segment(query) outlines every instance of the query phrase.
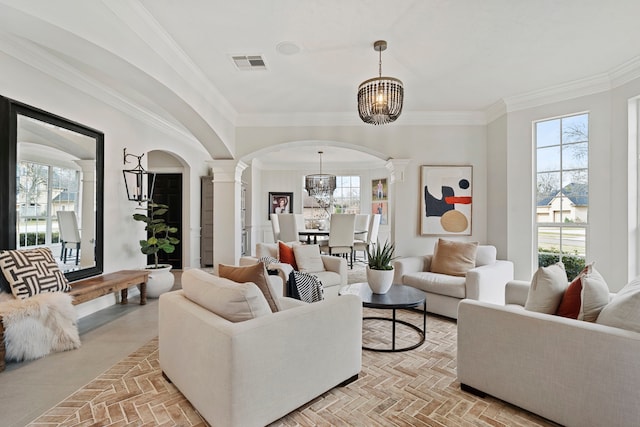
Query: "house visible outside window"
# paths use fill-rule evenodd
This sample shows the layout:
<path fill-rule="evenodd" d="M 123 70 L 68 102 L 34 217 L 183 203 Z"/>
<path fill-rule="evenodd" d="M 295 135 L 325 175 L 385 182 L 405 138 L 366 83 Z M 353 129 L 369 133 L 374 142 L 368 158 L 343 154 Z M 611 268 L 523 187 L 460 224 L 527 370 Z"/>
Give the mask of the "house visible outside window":
<path fill-rule="evenodd" d="M 17 173 L 17 230 L 18 236 L 17 247 L 20 248 L 46 245 L 59 242 L 59 232 L 56 212 L 62 210 L 78 212 L 79 200 L 78 201 L 80 174 L 76 170 L 29 162 L 19 162 Z"/>
<path fill-rule="evenodd" d="M 585 265 L 588 222 L 588 173 L 589 115 L 586 113 L 541 121 L 535 123 L 536 197 L 536 229 L 539 266 L 546 266 L 560 261 L 564 263 L 568 278 L 573 279 Z"/>
<path fill-rule="evenodd" d="M 336 176 L 336 189 L 333 196 L 333 205 L 325 210 L 320 205 L 313 197 L 308 196 L 306 190 L 303 190 L 304 199 L 303 210 L 304 217 L 309 226 L 314 227 L 318 225 L 313 222 L 320 220 L 327 219 L 331 213 L 360 213 L 360 176 Z"/>

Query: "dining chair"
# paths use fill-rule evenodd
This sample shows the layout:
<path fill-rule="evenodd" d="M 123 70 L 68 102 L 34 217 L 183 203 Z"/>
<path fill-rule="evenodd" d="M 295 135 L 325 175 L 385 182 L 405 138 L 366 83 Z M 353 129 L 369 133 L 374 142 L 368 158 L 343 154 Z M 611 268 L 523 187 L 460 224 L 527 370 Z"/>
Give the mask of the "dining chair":
<path fill-rule="evenodd" d="M 381 214 L 375 214 L 371 216 L 368 227 L 367 239 L 363 241 L 357 240 L 354 243 L 354 253 L 359 251 L 363 251 L 365 253 L 364 257 L 366 262 L 367 252 L 371 246 L 375 246 L 377 244 L 377 240 L 379 231 L 379 227 L 381 219 Z"/>
<path fill-rule="evenodd" d="M 280 228 L 278 219 L 278 215 L 274 213 L 273 212 L 270 216 L 271 224 L 273 232 L 273 234 L 274 242 L 278 242 L 280 239 Z"/>
<path fill-rule="evenodd" d="M 299 236 L 297 222 L 294 214 L 277 214 L 280 229 L 280 233 L 279 240 L 286 242 L 293 242 L 299 240 Z"/>
<path fill-rule="evenodd" d="M 367 231 L 364 233 L 359 233 L 357 237 L 358 238 L 354 237 L 355 242 L 360 241 L 366 242 L 367 240 L 368 229 L 370 224 L 370 214 L 356 214 L 355 221 L 355 231 Z"/>
<path fill-rule="evenodd" d="M 301 231 L 306 229 L 305 219 L 304 218 L 304 214 L 294 214 L 297 228 L 297 231 Z M 299 241 L 305 243 L 307 243 L 307 237 L 302 236 L 298 235 Z"/>
<path fill-rule="evenodd" d="M 353 253 L 355 222 L 355 214 L 332 214 L 330 220 L 330 224 L 329 239 L 325 242 L 327 243 L 321 242 L 320 246 L 321 250 L 331 255 L 337 255 L 341 254 L 350 258 L 350 268 L 353 268 Z"/>
<path fill-rule="evenodd" d="M 80 234 L 75 213 L 74 211 L 56 211 L 57 216 L 61 246 L 60 258 L 65 264 L 67 260 L 68 250 L 70 255 L 73 255 L 73 248 L 76 248 L 76 254 L 75 264 L 78 265 L 79 261 L 79 255 L 81 242 L 80 238 Z"/>

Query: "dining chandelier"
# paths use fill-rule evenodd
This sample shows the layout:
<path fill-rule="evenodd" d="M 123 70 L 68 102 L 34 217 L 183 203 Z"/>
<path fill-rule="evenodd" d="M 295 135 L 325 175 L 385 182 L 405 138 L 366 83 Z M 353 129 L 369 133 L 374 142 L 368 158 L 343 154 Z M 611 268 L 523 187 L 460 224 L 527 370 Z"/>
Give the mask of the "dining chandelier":
<path fill-rule="evenodd" d="M 374 43 L 374 50 L 379 52 L 379 77 L 369 79 L 360 84 L 357 95 L 359 116 L 366 123 L 379 125 L 393 122 L 399 117 L 402 111 L 404 93 L 402 81 L 396 78 L 382 76 L 382 69 L 381 52 L 387 49 L 387 42 L 383 40 L 379 40 Z"/>
<path fill-rule="evenodd" d="M 318 151 L 320 158 L 320 174 L 312 174 L 305 176 L 305 188 L 309 195 L 315 198 L 322 208 L 326 209 L 327 207 L 331 205 L 333 194 L 336 188 L 336 175 L 322 174 L 322 157 L 323 151 Z"/>

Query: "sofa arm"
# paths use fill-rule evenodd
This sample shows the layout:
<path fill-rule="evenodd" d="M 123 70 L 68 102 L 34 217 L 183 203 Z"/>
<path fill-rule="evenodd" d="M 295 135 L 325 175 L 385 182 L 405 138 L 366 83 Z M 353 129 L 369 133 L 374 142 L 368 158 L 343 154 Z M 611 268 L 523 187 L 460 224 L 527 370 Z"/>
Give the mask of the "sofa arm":
<path fill-rule="evenodd" d="M 528 295 L 530 284 L 530 282 L 522 280 L 512 280 L 507 283 L 505 290 L 505 304 L 514 304 L 524 306 L 526 302 Z"/>
<path fill-rule="evenodd" d="M 361 371 L 362 343 L 362 305 L 359 297 L 350 295 L 300 306 L 239 323 L 229 322 L 187 299 L 181 290 L 161 295 L 159 306 L 159 357 L 162 370 L 193 405 L 210 423 L 222 426 L 241 425 L 266 425 L 355 375 Z"/>
<path fill-rule="evenodd" d="M 514 271 L 513 262 L 504 260 L 498 260 L 495 263 L 474 268 L 468 271 L 466 275 L 466 298 L 482 301 L 490 302 L 503 305 L 505 302 L 505 287 L 508 281 L 513 280 Z"/>
<path fill-rule="evenodd" d="M 325 270 L 334 272 L 340 274 L 340 285 L 342 286 L 347 285 L 348 281 L 348 265 L 346 259 L 339 257 L 328 255 L 321 255 L 322 261 L 324 265 Z"/>
<path fill-rule="evenodd" d="M 395 261 L 393 265 L 394 269 L 394 275 L 393 284 L 403 284 L 403 277 L 405 274 L 418 272 L 429 271 L 432 255 L 428 255 L 426 256 L 413 256 L 401 258 Z"/>

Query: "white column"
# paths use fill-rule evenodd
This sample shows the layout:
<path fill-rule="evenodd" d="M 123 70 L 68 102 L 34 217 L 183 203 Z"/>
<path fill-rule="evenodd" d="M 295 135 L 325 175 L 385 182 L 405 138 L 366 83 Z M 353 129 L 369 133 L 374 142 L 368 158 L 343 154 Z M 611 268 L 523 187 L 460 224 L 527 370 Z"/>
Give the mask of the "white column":
<path fill-rule="evenodd" d="M 389 203 L 388 207 L 389 211 L 389 219 L 390 241 L 395 242 L 396 234 L 396 218 L 404 218 L 403 213 L 406 214 L 406 208 L 401 208 L 397 202 L 398 185 L 404 182 L 405 170 L 411 160 L 409 159 L 389 159 L 385 165 L 385 166 L 390 173 L 390 178 Z"/>
<path fill-rule="evenodd" d="M 95 248 L 96 226 L 96 215 L 95 178 L 96 172 L 95 160 L 77 160 L 74 162 L 81 167 L 82 171 L 81 188 L 79 194 L 81 198 L 81 208 L 79 217 L 80 237 L 81 238 L 80 263 L 80 268 L 91 267 L 95 265 Z"/>
<path fill-rule="evenodd" d="M 209 163 L 213 172 L 213 244 L 213 258 L 215 272 L 219 263 L 237 265 L 241 255 L 241 226 L 241 175 L 248 164 L 235 160 L 214 160 Z"/>

